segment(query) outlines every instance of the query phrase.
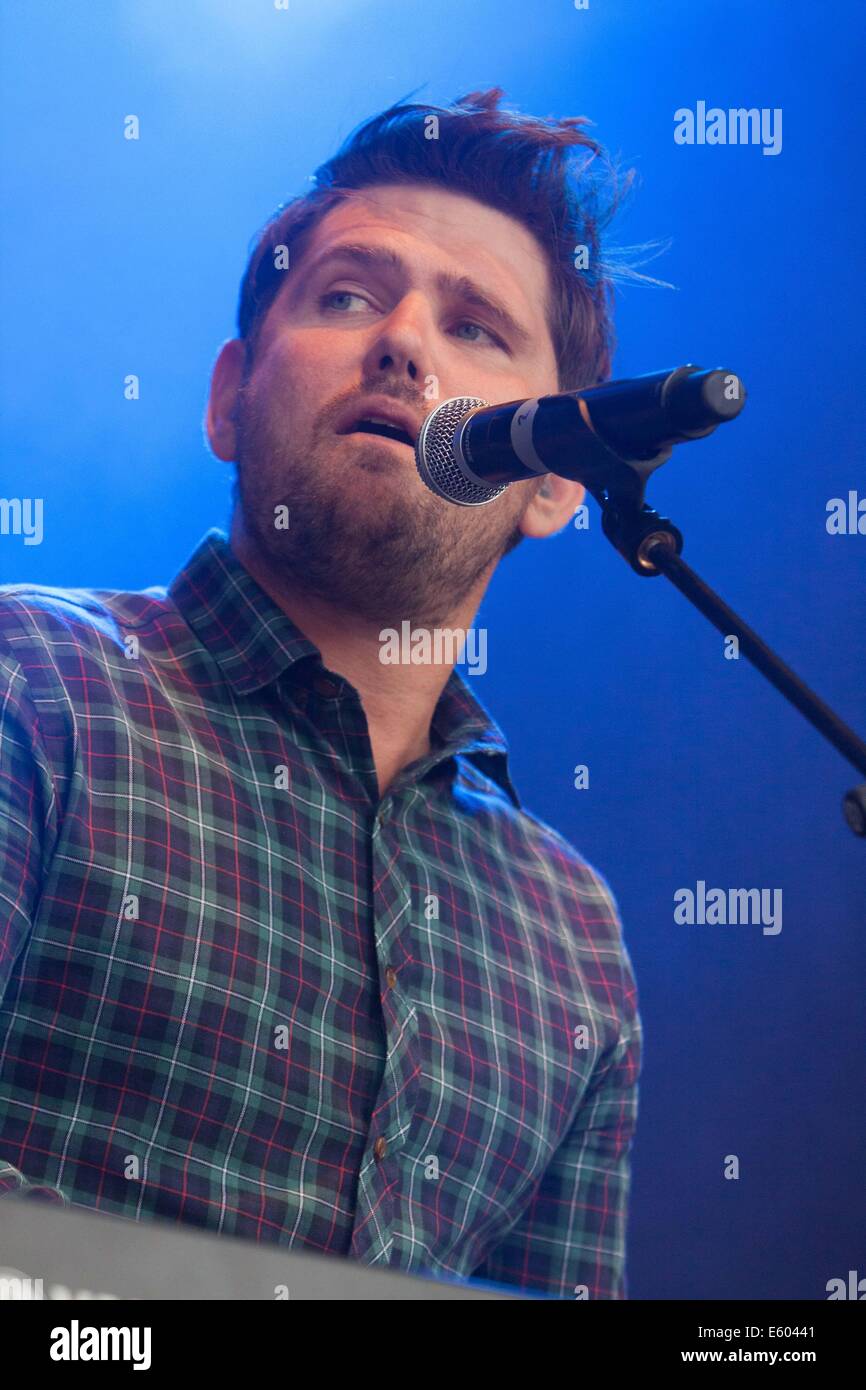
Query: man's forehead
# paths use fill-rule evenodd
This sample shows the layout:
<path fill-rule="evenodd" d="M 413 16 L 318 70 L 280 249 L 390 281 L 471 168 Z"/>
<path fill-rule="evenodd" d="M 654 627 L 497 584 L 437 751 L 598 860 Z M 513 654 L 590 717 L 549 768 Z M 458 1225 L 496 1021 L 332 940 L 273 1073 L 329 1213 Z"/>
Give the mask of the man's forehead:
<path fill-rule="evenodd" d="M 407 259 L 411 258 L 411 241 L 416 240 L 436 250 L 437 265 L 449 260 L 459 269 L 470 265 L 476 277 L 487 276 L 491 289 L 515 293 L 521 297 L 526 313 L 535 305 L 542 317 L 550 286 L 548 265 L 544 250 L 528 228 L 514 218 L 471 197 L 424 184 L 390 184 L 356 190 L 323 217 L 312 233 L 302 259 L 310 264 L 347 240 L 369 235 L 370 241 L 385 242 L 389 234 L 402 243 Z"/>

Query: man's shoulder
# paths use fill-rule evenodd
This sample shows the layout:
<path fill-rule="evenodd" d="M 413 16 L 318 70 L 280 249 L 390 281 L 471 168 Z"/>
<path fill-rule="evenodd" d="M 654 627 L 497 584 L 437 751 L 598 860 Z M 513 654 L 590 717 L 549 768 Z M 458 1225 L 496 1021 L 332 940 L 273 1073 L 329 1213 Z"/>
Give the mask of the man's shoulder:
<path fill-rule="evenodd" d="M 605 876 L 565 836 L 536 814 L 523 807 L 519 813 L 529 842 L 535 852 L 559 873 L 564 881 L 576 894 L 581 904 L 588 910 L 595 910 L 600 918 L 608 921 L 616 934 L 620 932 L 619 912 L 613 893 Z"/>
<path fill-rule="evenodd" d="M 112 647 L 122 647 L 127 630 L 144 628 L 165 613 L 170 606 L 165 588 L 157 586 L 140 591 L 54 586 L 28 582 L 0 584 L 0 650 L 26 666 L 29 656 L 49 648 L 59 654 L 86 651 L 105 654 Z"/>
<path fill-rule="evenodd" d="M 620 908 L 606 877 L 557 830 L 535 814 L 523 809 L 519 813 L 534 851 L 539 857 L 540 869 L 549 898 L 559 906 L 559 922 L 564 924 L 582 962 L 592 964 L 594 979 L 603 981 L 605 992 L 614 1003 L 618 1017 L 626 1020 L 631 1036 L 639 1032 L 641 1027 L 637 1012 L 637 987 L 632 959 L 627 943 Z"/>
<path fill-rule="evenodd" d="M 576 916 L 588 923 L 592 921 L 594 940 L 601 934 L 608 935 L 613 943 L 621 939 L 621 925 L 617 903 L 606 877 L 558 830 L 523 804 L 516 805 L 510 800 L 501 784 L 497 784 L 475 765 L 468 770 L 464 763 L 464 778 L 467 772 L 477 792 L 485 791 L 484 804 L 493 808 L 502 854 L 511 869 L 543 880 L 547 896 L 556 899 L 570 918 Z"/>

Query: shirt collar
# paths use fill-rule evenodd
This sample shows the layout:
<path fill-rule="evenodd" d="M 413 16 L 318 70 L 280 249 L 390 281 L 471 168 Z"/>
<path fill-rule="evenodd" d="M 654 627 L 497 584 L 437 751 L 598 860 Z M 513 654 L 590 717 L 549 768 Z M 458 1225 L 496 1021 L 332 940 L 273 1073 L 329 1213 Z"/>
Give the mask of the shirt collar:
<path fill-rule="evenodd" d="M 238 695 L 250 695 L 273 683 L 304 657 L 321 661 L 321 653 L 238 560 L 224 531 L 214 527 L 206 532 L 188 561 L 170 584 L 167 593 Z M 454 669 L 442 691 L 431 721 L 431 733 L 436 738 L 424 768 L 461 753 L 506 791 L 518 810 L 521 804 L 508 772 L 508 749 L 504 734 L 462 676 Z"/>

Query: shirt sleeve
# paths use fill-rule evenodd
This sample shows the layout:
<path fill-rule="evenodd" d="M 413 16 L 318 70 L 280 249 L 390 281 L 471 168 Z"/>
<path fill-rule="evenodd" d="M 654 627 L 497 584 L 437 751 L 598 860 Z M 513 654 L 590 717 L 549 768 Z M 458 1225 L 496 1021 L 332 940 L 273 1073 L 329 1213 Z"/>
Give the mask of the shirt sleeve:
<path fill-rule="evenodd" d="M 5 994 L 14 965 L 29 936 L 48 855 L 56 827 L 56 803 L 49 766 L 38 728 L 38 716 L 20 666 L 0 649 L 0 1004 Z M 69 1206 L 68 1199 L 57 1187 L 31 1182 L 19 1169 L 0 1155 L 0 1197 L 15 1195 Z"/>
<path fill-rule="evenodd" d="M 631 1172 L 630 1152 L 637 1120 L 638 1086 L 642 1053 L 642 1030 L 637 1008 L 637 994 L 628 954 L 622 946 L 625 980 L 623 1017 L 617 1042 L 598 1063 L 572 1125 L 549 1163 L 536 1190 L 517 1223 L 473 1273 L 473 1280 L 490 1281 L 561 1299 L 626 1299 L 625 1243 Z"/>
<path fill-rule="evenodd" d="M 49 764 L 39 728 L 38 715 L 20 665 L 0 648 L 0 1004 L 6 993 L 13 967 L 29 936 L 50 853 L 56 838 L 57 804 Z"/>

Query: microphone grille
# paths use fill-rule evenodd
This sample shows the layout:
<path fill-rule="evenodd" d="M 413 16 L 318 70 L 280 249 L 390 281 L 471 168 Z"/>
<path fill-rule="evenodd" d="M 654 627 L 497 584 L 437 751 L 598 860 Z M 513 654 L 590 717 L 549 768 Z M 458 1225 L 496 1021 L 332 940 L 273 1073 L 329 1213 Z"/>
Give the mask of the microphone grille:
<path fill-rule="evenodd" d="M 507 484 L 487 488 L 469 479 L 459 466 L 455 441 L 455 434 L 467 413 L 490 403 L 481 398 L 457 397 L 445 401 L 428 416 L 421 427 L 415 449 L 416 466 L 424 484 L 443 499 L 462 505 L 483 505 L 503 493 Z"/>

